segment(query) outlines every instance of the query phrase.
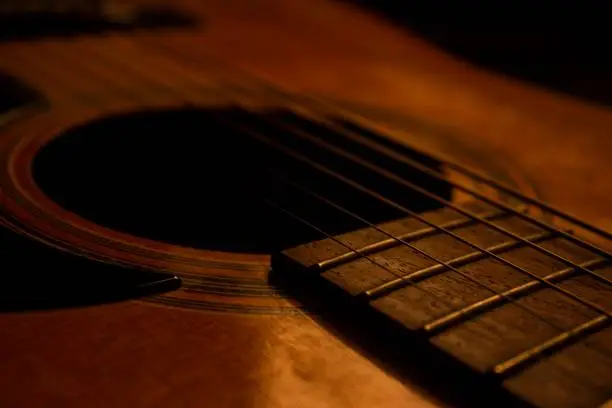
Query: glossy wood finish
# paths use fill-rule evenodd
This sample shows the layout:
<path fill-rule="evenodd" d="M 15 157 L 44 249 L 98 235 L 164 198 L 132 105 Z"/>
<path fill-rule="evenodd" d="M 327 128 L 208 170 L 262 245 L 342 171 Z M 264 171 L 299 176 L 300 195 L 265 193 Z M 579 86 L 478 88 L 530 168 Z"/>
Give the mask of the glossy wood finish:
<path fill-rule="evenodd" d="M 198 251 L 126 236 L 100 228 L 61 210 L 36 190 L 27 169 L 37 148 L 66 129 L 109 113 L 137 108 L 174 106 L 186 101 L 211 106 L 228 96 L 215 90 L 222 81 L 240 81 L 240 74 L 211 66 L 201 53 L 296 92 L 332 99 L 386 123 L 391 137 L 404 138 L 420 147 L 450 156 L 496 176 L 507 173 L 525 189 L 527 177 L 544 199 L 601 227 L 612 229 L 609 153 L 611 149 L 612 114 L 607 110 L 481 71 L 442 52 L 413 35 L 346 4 L 317 0 L 283 2 L 278 0 L 185 2 L 175 2 L 204 21 L 198 29 L 80 39 L 74 42 L 53 41 L 43 44 L 0 43 L 0 67 L 41 90 L 52 101 L 52 110 L 2 129 L 3 183 L 11 188 L 12 197 L 28 197 L 23 203 L 8 201 L 6 207 L 41 233 L 95 253 L 110 253 L 119 260 L 182 272 L 245 279 L 266 277 L 267 256 Z M 277 315 L 257 316 L 215 312 L 136 301 L 91 308 L 0 316 L 1 405 L 6 406 L 169 406 L 338 407 L 427 407 L 452 405 L 431 381 L 420 379 L 416 370 L 412 381 L 401 381 L 332 334 L 313 317 Z M 245 299 L 208 294 L 204 300 L 238 304 Z M 262 303 L 293 307 L 290 299 L 261 299 Z M 177 52 L 162 52 L 150 43 L 164 43 Z M 416 132 L 397 130 L 411 127 L 414 122 L 425 125 Z M 111 246 L 102 245 L 99 236 L 110 240 Z M 33 217 L 35 207 L 43 212 Z"/>

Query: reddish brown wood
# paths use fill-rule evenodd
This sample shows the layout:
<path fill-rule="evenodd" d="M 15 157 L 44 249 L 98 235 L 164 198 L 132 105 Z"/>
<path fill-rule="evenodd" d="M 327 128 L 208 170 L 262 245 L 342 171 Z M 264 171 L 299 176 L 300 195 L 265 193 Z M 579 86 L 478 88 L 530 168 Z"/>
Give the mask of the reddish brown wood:
<path fill-rule="evenodd" d="M 110 113 L 146 107 L 169 107 L 189 101 L 208 106 L 227 101 L 208 85 L 240 76 L 233 72 L 207 65 L 200 52 L 288 89 L 333 98 L 386 122 L 389 135 L 461 161 L 493 176 L 509 178 L 530 194 L 529 178 L 546 200 L 603 228 L 612 228 L 609 153 L 612 149 L 612 116 L 608 110 L 532 87 L 475 68 L 442 52 L 409 32 L 392 27 L 376 17 L 339 2 L 316 0 L 282 2 L 277 0 L 200 2 L 188 0 L 174 2 L 203 21 L 199 28 L 166 32 L 148 32 L 36 43 L 0 43 L 0 67 L 44 92 L 52 102 L 52 110 L 0 130 L 3 164 L 2 183 L 24 202 L 5 200 L 5 209 L 44 235 L 62 239 L 68 245 L 107 255 L 132 263 L 210 276 L 265 279 L 269 257 L 249 254 L 212 253 L 139 239 L 95 226 L 57 207 L 36 189 L 27 172 L 36 149 L 63 130 Z M 137 301 L 79 310 L 0 315 L 1 406 L 223 406 L 287 407 L 292 406 L 417 407 L 446 406 L 434 387 L 408 381 L 402 382 L 341 341 L 310 317 L 258 316 L 204 311 Z M 171 295 L 170 300 L 212 301 L 226 304 L 249 303 L 249 299 L 182 292 Z M 290 299 L 258 299 L 259 305 L 293 307 Z M 182 59 L 155 48 L 156 41 L 179 51 Z M 416 118 L 426 130 L 411 131 L 407 117 Z M 539 375 L 536 368 L 515 381 L 528 382 Z M 100 246 L 94 238 L 109 238 L 110 248 Z M 592 363 L 602 377 L 608 372 Z"/>

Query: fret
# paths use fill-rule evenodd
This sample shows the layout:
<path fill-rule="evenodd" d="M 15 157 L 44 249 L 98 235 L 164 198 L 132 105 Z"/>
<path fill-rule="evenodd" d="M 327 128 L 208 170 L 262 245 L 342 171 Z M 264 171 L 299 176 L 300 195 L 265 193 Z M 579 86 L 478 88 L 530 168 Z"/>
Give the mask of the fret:
<path fill-rule="evenodd" d="M 366 290 L 363 294 L 369 298 L 375 298 L 407 285 L 416 280 L 422 280 L 444 271 L 448 269 L 444 264 L 435 264 L 385 283 L 374 288 Z M 455 267 L 461 266 L 487 257 L 489 254 L 479 251 L 475 251 L 447 261 L 448 265 Z M 499 253 L 525 245 L 520 241 L 508 241 L 486 248 L 491 253 Z M 553 233 L 547 232 L 531 235 L 524 238 L 532 242 L 537 242 L 551 237 Z"/>
<path fill-rule="evenodd" d="M 491 365 L 501 372 L 505 361 L 509 368 L 511 362 L 517 365 L 531 364 L 554 349 L 581 339 L 587 331 L 596 329 L 609 323 L 591 310 L 567 298 L 563 298 L 549 289 L 541 289 L 530 297 L 540 297 L 539 303 L 530 302 L 530 306 L 543 318 L 558 327 L 564 327 L 571 335 L 551 332 L 544 327 L 544 321 L 537 322 L 517 308 L 512 309 L 515 304 L 508 304 L 484 315 L 487 321 L 496 326 L 502 325 L 500 329 L 493 330 L 485 328 L 480 329 L 475 326 L 478 319 L 469 320 L 457 331 L 447 326 L 440 336 L 433 338 L 433 342 L 455 355 L 462 354 L 463 361 L 478 369 L 486 371 Z M 612 306 L 612 287 L 580 272 L 564 280 L 561 284 L 567 289 L 608 309 Z M 612 356 L 612 332 L 606 339 L 598 344 L 599 348 L 606 348 Z M 523 332 L 508 328 L 506 322 L 515 322 L 524 327 Z M 597 271 L 603 276 L 612 277 L 612 270 L 609 266 Z M 464 354 L 468 346 L 478 351 L 471 355 Z M 475 330 L 477 334 L 469 333 L 465 330 Z M 516 353 L 507 353 L 511 349 L 516 349 Z M 529 326 L 524 325 L 531 319 Z M 548 332 L 550 337 L 544 338 Z"/>
<path fill-rule="evenodd" d="M 563 345 L 577 337 L 594 330 L 604 327 L 609 324 L 611 320 L 608 316 L 602 315 L 586 322 L 570 330 L 564 332 L 544 342 L 521 353 L 495 366 L 493 369 L 494 374 L 503 375 L 510 371 L 514 370 L 521 365 L 537 359 L 547 352 L 558 347 Z"/>
<path fill-rule="evenodd" d="M 352 253 L 358 248 L 364 248 L 390 238 L 389 235 L 397 237 L 406 234 L 414 233 L 419 230 L 429 228 L 426 224 L 412 217 L 408 217 L 384 223 L 378 226 L 385 234 L 373 228 L 364 228 L 336 236 L 335 240 L 323 239 L 285 250 L 283 255 L 300 260 L 301 264 L 308 268 L 317 268 L 316 264 L 324 262 L 334 258 L 343 256 L 348 253 Z M 423 215 L 430 222 L 440 225 L 463 221 L 467 221 L 466 225 L 471 224 L 471 219 L 446 208 L 429 212 Z M 491 207 L 483 205 L 472 205 L 473 210 L 486 215 L 493 212 Z M 333 269 L 327 266 L 325 270 Z M 357 257 L 352 261 L 355 261 L 361 257 Z M 341 263 L 335 267 L 345 264 Z M 503 212 L 500 217 L 504 216 Z M 347 246 L 351 247 L 350 251 Z"/>
<path fill-rule="evenodd" d="M 555 352 L 543 357 L 509 376 L 501 382 L 504 387 L 532 404 L 542 407 L 596 407 L 612 398 L 612 358 L 592 346 L 596 345 L 603 350 L 612 351 L 612 327 L 608 327 L 587 335 L 583 340 L 565 346 Z"/>
<path fill-rule="evenodd" d="M 311 266 L 312 269 L 324 270 L 329 269 L 344 263 L 352 261 L 360 257 L 393 247 L 403 245 L 402 241 L 414 241 L 438 233 L 437 229 L 432 227 L 426 227 L 421 229 L 409 232 L 375 242 L 362 247 L 353 251 L 346 252 L 329 259 L 321 261 Z M 439 225 L 440 227 L 452 230 L 472 224 L 476 221 L 468 218 L 460 218 Z M 503 216 L 505 213 L 497 212 L 491 212 L 481 215 L 481 217 L 490 220 Z"/>
<path fill-rule="evenodd" d="M 507 301 L 507 298 L 515 298 L 526 294 L 532 291 L 543 287 L 545 285 L 540 281 L 532 280 L 532 281 L 508 290 L 500 294 L 493 295 L 487 298 L 450 313 L 425 325 L 424 328 L 427 332 L 437 331 L 445 327 L 469 317 L 472 315 L 483 311 Z M 567 268 L 555 272 L 542 277 L 549 282 L 556 282 L 574 275 L 578 271 L 574 268 Z M 590 268 L 599 267 L 609 262 L 602 259 L 595 259 L 579 264 L 585 268 Z"/>
<path fill-rule="evenodd" d="M 494 371 L 494 367 L 521 355 L 527 350 L 536 350 L 544 345 L 542 351 L 548 351 L 550 347 L 547 342 L 563 333 L 585 325 L 590 328 L 589 322 L 603 316 L 595 311 L 549 288 L 544 288 L 510 303 L 506 303 L 466 321 L 447 328 L 432 338 L 433 343 L 452 354 L 475 369 L 484 373 Z M 612 294 L 612 289 L 593 279 L 593 283 L 599 285 L 601 298 L 609 298 Z M 567 342 L 580 340 L 581 335 L 562 340 Z M 568 284 L 577 279 L 583 275 L 570 279 Z M 612 344 L 612 337 L 606 347 Z M 597 302 L 597 298 L 587 298 Z"/>

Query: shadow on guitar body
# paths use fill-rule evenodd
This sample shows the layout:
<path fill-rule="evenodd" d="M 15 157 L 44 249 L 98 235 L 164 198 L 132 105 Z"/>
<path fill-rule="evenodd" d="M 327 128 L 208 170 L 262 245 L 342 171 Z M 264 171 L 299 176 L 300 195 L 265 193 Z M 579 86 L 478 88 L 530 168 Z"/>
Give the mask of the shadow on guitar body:
<path fill-rule="evenodd" d="M 284 266 L 275 268 L 274 259 L 269 280 L 303 305 L 305 311 L 327 330 L 346 344 L 401 381 L 419 388 L 431 398 L 445 405 L 462 408 L 517 407 L 525 407 L 529 406 L 504 390 L 490 378 L 478 374 L 432 347 L 424 336 L 409 332 L 402 326 L 364 306 L 364 302 L 356 301 L 312 271 L 287 270 Z"/>
<path fill-rule="evenodd" d="M 0 227 L 0 266 L 1 270 L 0 291 L 0 312 L 18 312 L 92 306 L 153 295 L 177 289 L 181 286 L 181 280 L 169 274 L 137 269 L 96 261 L 51 247 L 36 240 L 28 238 L 5 227 Z"/>

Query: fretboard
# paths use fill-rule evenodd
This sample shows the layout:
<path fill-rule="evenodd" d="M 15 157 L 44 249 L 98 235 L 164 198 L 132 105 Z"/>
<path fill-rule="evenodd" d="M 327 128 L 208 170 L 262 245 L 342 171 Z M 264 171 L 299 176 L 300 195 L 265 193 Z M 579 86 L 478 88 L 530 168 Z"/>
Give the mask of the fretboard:
<path fill-rule="evenodd" d="M 606 256 L 573 240 L 561 231 L 545 227 L 529 218 L 480 204 L 466 208 L 479 216 L 476 220 L 448 207 L 422 215 L 427 222 L 413 218 L 405 218 L 317 241 L 287 250 L 273 259 L 274 270 L 286 276 L 315 276 L 383 319 L 400 325 L 403 330 L 425 338 L 434 346 L 528 403 L 543 407 L 595 407 L 604 403 L 612 397 L 612 330 L 609 312 L 612 308 L 612 264 Z"/>

